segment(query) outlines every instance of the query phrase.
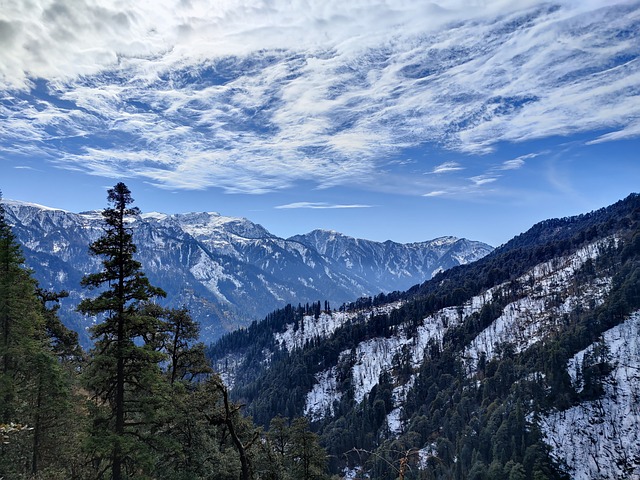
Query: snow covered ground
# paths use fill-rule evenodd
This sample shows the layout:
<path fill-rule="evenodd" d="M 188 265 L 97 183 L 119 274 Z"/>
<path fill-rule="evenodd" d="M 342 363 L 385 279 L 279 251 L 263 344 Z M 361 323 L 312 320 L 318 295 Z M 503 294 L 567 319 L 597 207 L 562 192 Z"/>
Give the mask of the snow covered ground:
<path fill-rule="evenodd" d="M 339 401 L 342 395 L 337 388 L 336 378 L 337 376 L 336 367 L 315 375 L 316 383 L 307 396 L 304 414 L 312 421 L 323 419 L 327 415 L 333 415 L 334 411 L 333 406 L 334 401 Z"/>
<path fill-rule="evenodd" d="M 498 319 L 476 337 L 464 350 L 463 359 L 470 374 L 483 351 L 489 360 L 495 354 L 496 346 L 507 341 L 516 344 L 516 351 L 524 351 L 549 332 L 565 313 L 570 313 L 577 305 L 585 308 L 600 305 L 609 291 L 611 278 L 606 277 L 598 278 L 586 285 L 573 285 L 576 272 L 589 260 L 595 260 L 608 246 L 617 241 L 613 236 L 586 246 L 570 255 L 539 264 L 516 280 L 522 291 L 522 298 L 507 305 Z M 352 383 L 356 402 L 361 402 L 377 383 L 382 372 L 391 372 L 399 354 L 407 355 L 413 368 L 417 369 L 424 360 L 425 350 L 431 340 L 441 344 L 447 330 L 464 322 L 469 316 L 479 312 L 509 285 L 505 283 L 491 288 L 457 307 L 447 307 L 425 318 L 413 333 L 402 327 L 398 329 L 398 333 L 390 338 L 373 338 L 360 343 L 354 351 L 341 352 L 341 358 L 348 358 L 353 352 Z M 331 315 L 322 314 L 318 319 L 306 316 L 304 329 L 293 330 L 293 325 L 289 325 L 284 333 L 276 334 L 276 340 L 289 350 L 302 347 L 306 341 L 315 337 L 325 338 L 350 319 L 348 315 L 335 312 Z M 317 383 L 307 397 L 305 413 L 315 420 L 321 419 L 326 413 L 331 411 L 335 393 L 334 368 L 316 375 Z M 401 432 L 401 406 L 411 385 L 415 379 L 415 375 L 410 375 L 406 384 L 396 384 L 394 391 L 395 409 L 389 414 L 387 421 L 391 431 Z M 400 303 L 388 305 L 387 310 L 399 308 Z"/>
<path fill-rule="evenodd" d="M 366 311 L 350 312 L 342 312 L 338 311 L 326 312 L 321 312 L 318 318 L 312 315 L 305 315 L 296 330 L 293 323 L 287 325 L 284 332 L 274 334 L 275 341 L 290 352 L 296 349 L 301 348 L 308 342 L 315 339 L 324 339 L 332 335 L 335 331 L 346 323 L 363 314 L 365 321 L 375 315 L 387 314 L 401 307 L 402 301 L 398 301 L 378 307 L 374 307 Z"/>
<path fill-rule="evenodd" d="M 564 463 L 569 474 L 576 480 L 601 480 L 608 479 L 640 480 L 640 384 L 640 311 L 636 311 L 628 320 L 604 333 L 603 338 L 610 351 L 613 367 L 604 384 L 605 394 L 602 399 L 586 402 L 562 412 L 554 412 L 543 418 L 541 424 L 545 439 L 552 449 L 552 454 L 559 462 Z M 576 367 L 593 345 L 575 355 L 569 363 L 569 372 L 576 382 Z"/>
<path fill-rule="evenodd" d="M 610 288 L 611 278 L 607 277 L 597 278 L 587 284 L 573 285 L 573 276 L 589 260 L 595 260 L 601 253 L 616 238 L 607 238 L 584 247 L 571 255 L 555 259 L 538 265 L 517 280 L 522 287 L 525 296 L 507 305 L 500 316 L 474 339 L 465 349 L 463 356 L 467 370 L 472 373 L 482 352 L 488 361 L 495 355 L 496 347 L 506 342 L 513 344 L 517 353 L 525 350 L 540 340 L 562 320 L 564 314 L 569 314 L 575 308 L 594 308 L 602 303 Z"/>

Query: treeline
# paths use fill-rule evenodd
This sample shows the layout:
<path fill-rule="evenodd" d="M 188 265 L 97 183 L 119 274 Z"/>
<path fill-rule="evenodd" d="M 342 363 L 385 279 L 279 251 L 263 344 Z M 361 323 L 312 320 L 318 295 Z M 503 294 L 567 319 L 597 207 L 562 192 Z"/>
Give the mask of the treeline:
<path fill-rule="evenodd" d="M 63 326 L 56 315 L 58 300 L 66 294 L 42 291 L 25 265 L 20 247 L 6 221 L 0 200 L 0 479 L 72 479 L 76 480 L 113 479 L 242 479 L 325 479 L 326 454 L 305 419 L 284 420 L 276 417 L 267 433 L 242 414 L 242 406 L 232 401 L 226 386 L 212 369 L 206 357 L 204 345 L 197 342 L 199 327 L 186 309 L 162 309 L 153 300 L 166 294 L 150 283 L 135 258 L 136 249 L 127 223 L 130 216 L 139 213 L 125 184 L 119 183 L 107 193 L 110 206 L 103 211 L 105 233 L 90 246 L 90 252 L 102 259 L 102 270 L 85 276 L 81 283 L 89 290 L 77 309 L 95 319 L 92 335 L 95 344 L 88 353 L 79 349 L 76 334 Z"/>
<path fill-rule="evenodd" d="M 433 308 L 437 309 L 455 305 L 496 284 L 512 280 L 518 277 L 534 266 L 560 256 L 569 254 L 598 238 L 603 238 L 617 232 L 627 232 L 633 229 L 640 211 L 640 194 L 634 193 L 612 205 L 590 213 L 559 219 L 552 219 L 540 222 L 524 233 L 517 236 L 478 261 L 468 265 L 457 266 L 439 273 L 433 279 L 411 289 L 406 293 L 430 298 Z"/>
<path fill-rule="evenodd" d="M 266 425 L 276 414 L 295 416 L 303 413 L 306 396 L 315 382 L 314 375 L 335 365 L 339 397 L 332 406 L 333 414 L 313 425 L 329 454 L 331 470 L 337 472 L 346 467 L 360 466 L 371 479 L 397 478 L 401 472 L 404 479 L 441 478 L 472 479 L 563 479 L 562 469 L 551 459 L 536 422 L 536 416 L 550 408 L 564 409 L 602 394 L 602 380 L 610 369 L 606 348 L 587 356 L 579 369 L 584 389 L 577 393 L 566 371 L 567 361 L 576 353 L 598 340 L 603 332 L 616 325 L 640 307 L 640 196 L 634 194 L 610 207 L 581 217 L 543 222 L 474 264 L 453 268 L 402 295 L 390 295 L 394 299 L 402 298 L 405 304 L 389 313 L 348 322 L 328 338 L 291 353 L 274 348 L 267 368 L 252 371 L 240 368 L 234 394 L 248 403 L 247 410 L 258 423 Z M 619 240 L 610 242 L 596 261 L 587 261 L 572 279 L 576 287 L 603 276 L 612 277 L 611 288 L 602 306 L 580 305 L 557 320 L 557 331 L 519 355 L 508 342 L 497 347 L 497 355 L 491 359 L 481 357 L 475 375 L 469 376 L 460 359 L 460 350 L 501 314 L 505 306 L 525 295 L 516 279 L 540 263 L 575 252 L 579 248 L 614 234 Z M 447 331 L 442 345 L 433 342 L 427 347 L 422 365 L 415 371 L 408 357 L 400 352 L 395 358 L 392 372 L 383 372 L 376 387 L 357 405 L 351 375 L 355 357 L 340 353 L 352 351 L 364 339 L 392 336 L 401 329 L 410 333 L 428 316 L 443 308 L 458 306 L 486 289 L 502 283 L 506 284 L 494 300 L 461 324 Z M 260 348 L 253 351 L 253 362 L 265 362 L 264 348 L 273 348 L 273 334 L 300 314 L 294 307 L 273 313 L 270 322 L 252 324 L 251 337 L 263 339 Z M 413 374 L 417 375 L 400 418 L 406 427 L 398 436 L 389 431 L 387 416 L 393 409 L 393 381 Z M 362 299 L 352 307 L 374 306 L 374 299 Z M 231 334 L 226 341 L 241 339 Z M 288 391 L 286 398 L 277 392 Z"/>

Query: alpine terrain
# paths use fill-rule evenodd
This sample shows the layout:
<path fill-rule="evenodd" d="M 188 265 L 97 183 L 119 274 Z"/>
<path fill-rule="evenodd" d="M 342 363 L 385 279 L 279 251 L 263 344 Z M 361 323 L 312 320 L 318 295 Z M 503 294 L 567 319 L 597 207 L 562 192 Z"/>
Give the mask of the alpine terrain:
<path fill-rule="evenodd" d="M 441 270 L 478 259 L 493 249 L 484 243 L 451 237 L 444 237 L 427 242 L 404 245 L 392 242 L 379 243 L 351 238 L 334 232 L 317 231 L 285 240 L 271 234 L 261 226 L 243 218 L 226 217 L 219 214 L 203 212 L 171 215 L 145 212 L 132 220 L 134 241 L 138 249 L 137 257 L 150 280 L 167 292 L 167 306 L 177 307 L 186 306 L 201 325 L 202 340 L 209 341 L 287 304 L 326 300 L 335 305 L 364 296 L 405 289 L 429 278 Z M 21 245 L 28 265 L 43 288 L 65 289 L 70 297 L 61 300 L 60 315 L 65 323 L 80 333 L 82 343 L 88 346 L 87 319 L 75 311 L 75 306 L 82 299 L 81 278 L 99 267 L 99 259 L 89 255 L 87 246 L 103 233 L 103 219 L 100 212 L 73 213 L 23 202 L 4 201 L 7 220 Z"/>
<path fill-rule="evenodd" d="M 346 479 L 525 479 L 640 479 L 640 195 L 634 194 L 609 207 L 580 216 L 544 221 L 475 262 L 443 271 L 424 283 L 403 292 L 364 298 L 336 310 L 321 302 L 277 310 L 247 328 L 227 334 L 208 350 L 216 368 L 255 421 L 268 428 L 278 416 L 306 416 L 319 434 L 333 472 Z M 389 271 L 399 258 L 384 250 L 391 245 L 375 245 L 323 231 L 296 238 L 299 242 L 342 263 L 344 270 L 370 277 L 382 261 Z"/>

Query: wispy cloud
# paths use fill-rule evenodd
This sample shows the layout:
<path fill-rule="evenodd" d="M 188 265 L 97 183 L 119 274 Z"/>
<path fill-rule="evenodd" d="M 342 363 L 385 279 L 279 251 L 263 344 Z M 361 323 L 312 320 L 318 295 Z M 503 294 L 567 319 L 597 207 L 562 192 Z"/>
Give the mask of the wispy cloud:
<path fill-rule="evenodd" d="M 369 208 L 373 207 L 372 205 L 358 204 L 331 204 L 323 202 L 297 202 L 288 204 L 274 207 L 277 209 L 342 209 L 365 208 Z"/>
<path fill-rule="evenodd" d="M 527 160 L 537 157 L 541 154 L 539 153 L 532 153 L 523 155 L 511 160 L 504 161 L 502 164 L 493 169 L 497 171 L 504 170 L 514 170 L 522 168 L 525 164 Z"/>
<path fill-rule="evenodd" d="M 207 2 L 203 0 L 118 3 L 77 0 L 72 8 L 60 0 L 36 0 L 6 4 L 0 25 L 0 146 L 4 151 L 37 153 L 62 167 L 110 177 L 138 177 L 167 188 L 200 189 L 215 186 L 230 192 L 262 193 L 286 188 L 297 182 L 311 180 L 321 187 L 364 182 L 400 149 L 432 143 L 457 152 L 488 153 L 499 142 L 514 142 L 590 131 L 615 130 L 596 139 L 595 143 L 638 136 L 640 61 L 637 45 L 639 4 L 620 0 L 560 1 L 555 5 L 540 1 L 497 0 L 486 5 L 470 0 L 441 2 L 365 0 L 361 2 L 292 0 Z M 430 173 L 457 172 L 466 166 L 446 161 Z M 521 168 L 526 157 L 503 162 L 501 170 Z"/>
<path fill-rule="evenodd" d="M 600 136 L 592 141 L 587 142 L 587 144 L 595 144 L 619 140 L 625 140 L 640 137 L 640 121 L 636 121 L 625 126 L 623 129 L 614 131 Z"/>
<path fill-rule="evenodd" d="M 477 186 L 486 185 L 484 184 L 492 183 L 498 180 L 498 178 L 494 176 L 486 175 L 478 175 L 480 176 L 475 176 L 470 178 L 471 181 Z"/>
<path fill-rule="evenodd" d="M 423 196 L 428 197 L 435 197 L 447 195 L 447 192 L 445 191 L 439 190 L 441 191 L 433 191 L 423 194 Z"/>
<path fill-rule="evenodd" d="M 446 162 L 437 166 L 429 173 L 436 174 L 453 172 L 465 169 L 459 163 L 455 162 Z"/>
<path fill-rule="evenodd" d="M 503 162 L 503 163 L 499 168 L 499 169 L 504 170 L 513 170 L 518 169 L 524 166 L 525 162 L 523 159 L 512 159 L 514 160 L 510 160 Z"/>

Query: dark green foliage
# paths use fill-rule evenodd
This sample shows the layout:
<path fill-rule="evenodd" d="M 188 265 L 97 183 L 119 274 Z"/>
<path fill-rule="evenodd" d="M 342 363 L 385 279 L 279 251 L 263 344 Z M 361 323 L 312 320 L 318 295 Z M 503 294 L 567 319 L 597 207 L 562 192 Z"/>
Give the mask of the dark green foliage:
<path fill-rule="evenodd" d="M 132 257 L 137 250 L 126 222 L 133 215 L 139 213 L 139 209 L 128 207 L 133 201 L 126 185 L 120 183 L 108 191 L 108 201 L 113 206 L 104 210 L 105 233 L 89 247 L 93 255 L 103 257 L 103 271 L 83 277 L 83 285 L 90 288 L 106 287 L 94 298 L 84 299 L 77 308 L 84 314 L 105 315 L 104 320 L 93 328 L 94 347 L 91 361 L 85 373 L 86 384 L 94 399 L 90 412 L 93 421 L 89 446 L 95 460 L 96 476 L 101 478 L 107 471 L 114 480 L 142 475 L 153 467 L 153 459 L 146 439 L 153 436 L 152 425 L 158 421 L 159 404 L 167 400 L 164 386 L 160 379 L 159 362 L 164 358 L 163 353 L 155 350 L 145 343 L 145 339 L 154 337 L 158 329 L 158 319 L 143 312 L 142 303 L 165 293 L 151 285 L 141 269 L 141 264 Z"/>
<path fill-rule="evenodd" d="M 42 475 L 48 478 L 68 478 L 73 460 L 63 461 L 62 456 L 69 453 L 71 440 L 74 429 L 71 423 L 71 372 L 68 366 L 70 353 L 78 353 L 77 338 L 61 325 L 55 314 L 56 308 L 46 308 L 47 301 L 55 300 L 55 295 L 45 293 L 39 289 L 30 272 L 24 266 L 20 249 L 4 217 L 4 211 L 0 201 L 0 425 L 18 424 L 24 426 L 4 440 L 0 448 L 0 478 L 25 478 L 29 475 Z"/>
<path fill-rule="evenodd" d="M 265 443 L 261 446 L 260 453 L 262 457 L 259 468 L 256 472 L 258 478 L 266 480 L 321 480 L 329 478 L 326 472 L 327 459 L 325 451 L 320 447 L 318 435 L 310 431 L 307 419 L 302 417 L 295 418 L 291 423 L 285 418 L 278 416 L 271 420 Z"/>
<path fill-rule="evenodd" d="M 67 295 L 41 290 L 24 267 L 20 248 L 5 220 L 0 202 L 0 451 L 0 477 L 10 479 L 86 480 L 127 478 L 169 480 L 247 480 L 260 478 L 279 460 L 281 479 L 302 478 L 324 480 L 326 457 L 316 438 L 302 419 L 286 426 L 290 440 L 284 457 L 270 449 L 267 435 L 242 414 L 242 407 L 234 402 L 219 377 L 213 374 L 202 343 L 197 343 L 199 327 L 186 309 L 164 309 L 148 301 L 163 292 L 151 286 L 134 257 L 136 249 L 127 226 L 127 217 L 138 212 L 128 206 L 132 198 L 123 183 L 108 192 L 113 208 L 105 209 L 105 234 L 90 247 L 93 253 L 103 257 L 103 271 L 85 277 L 83 284 L 98 291 L 96 298 L 84 300 L 78 309 L 103 321 L 94 327 L 95 348 L 86 356 L 77 344 L 77 334 L 64 327 L 57 316 L 59 299 Z"/>

